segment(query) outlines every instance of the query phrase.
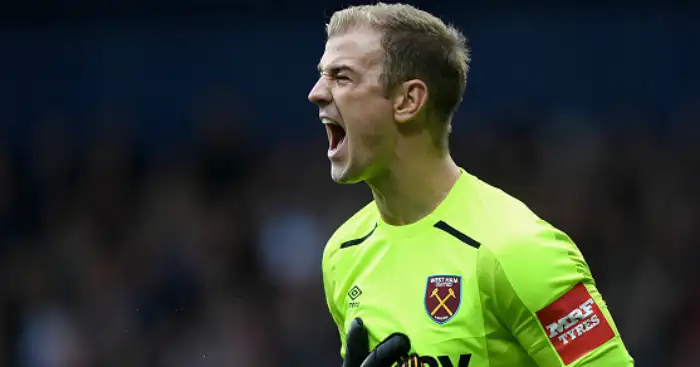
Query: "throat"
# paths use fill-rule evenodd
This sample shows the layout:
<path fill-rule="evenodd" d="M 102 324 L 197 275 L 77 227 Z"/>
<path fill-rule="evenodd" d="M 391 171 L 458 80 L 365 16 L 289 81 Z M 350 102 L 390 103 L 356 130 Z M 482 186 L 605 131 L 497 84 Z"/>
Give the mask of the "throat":
<path fill-rule="evenodd" d="M 406 174 L 398 174 L 394 171 L 386 177 L 368 182 L 373 194 L 374 199 L 383 220 L 388 224 L 396 226 L 407 225 L 417 222 L 431 214 L 441 205 L 462 174 L 459 168 L 451 159 L 441 167 L 434 167 L 434 172 L 426 172 L 422 173 L 415 167 Z"/>

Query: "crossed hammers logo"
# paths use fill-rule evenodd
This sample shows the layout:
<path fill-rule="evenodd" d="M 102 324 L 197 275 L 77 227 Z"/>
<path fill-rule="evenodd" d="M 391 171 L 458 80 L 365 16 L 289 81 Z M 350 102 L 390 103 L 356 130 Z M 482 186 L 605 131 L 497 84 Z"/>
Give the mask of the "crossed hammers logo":
<path fill-rule="evenodd" d="M 440 302 L 431 313 L 431 316 L 434 316 L 439 309 L 443 308 L 449 315 L 449 316 L 453 316 L 453 312 L 447 307 L 446 302 L 451 298 L 456 296 L 453 289 L 451 288 L 448 289 L 449 294 L 442 298 L 438 295 L 438 288 L 435 288 L 432 292 L 430 298 L 436 298 Z"/>

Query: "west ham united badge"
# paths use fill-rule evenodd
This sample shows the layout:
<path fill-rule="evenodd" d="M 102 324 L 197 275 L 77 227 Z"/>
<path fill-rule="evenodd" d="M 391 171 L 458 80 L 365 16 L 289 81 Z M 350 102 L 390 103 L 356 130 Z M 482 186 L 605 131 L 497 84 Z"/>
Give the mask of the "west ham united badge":
<path fill-rule="evenodd" d="M 451 275 L 434 275 L 428 277 L 425 295 L 425 306 L 428 316 L 435 322 L 439 324 L 443 324 L 452 319 L 459 309 L 461 302 L 461 276 Z"/>

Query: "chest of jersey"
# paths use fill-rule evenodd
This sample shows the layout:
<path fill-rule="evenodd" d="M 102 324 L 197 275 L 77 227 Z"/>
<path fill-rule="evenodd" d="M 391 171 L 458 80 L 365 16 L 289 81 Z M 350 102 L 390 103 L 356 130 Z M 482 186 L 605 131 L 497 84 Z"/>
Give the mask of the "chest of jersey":
<path fill-rule="evenodd" d="M 479 355 L 485 352 L 485 332 L 476 271 L 477 249 L 461 242 L 453 237 L 438 232 L 399 240 L 392 235 L 391 240 L 379 233 L 355 249 L 347 249 L 354 252 L 345 266 L 344 272 L 348 276 L 343 284 L 345 303 L 345 323 L 360 316 L 368 327 L 373 346 L 392 332 L 404 332 L 411 338 L 413 351 L 420 355 L 429 366 L 477 366 L 472 361 L 486 357 Z"/>

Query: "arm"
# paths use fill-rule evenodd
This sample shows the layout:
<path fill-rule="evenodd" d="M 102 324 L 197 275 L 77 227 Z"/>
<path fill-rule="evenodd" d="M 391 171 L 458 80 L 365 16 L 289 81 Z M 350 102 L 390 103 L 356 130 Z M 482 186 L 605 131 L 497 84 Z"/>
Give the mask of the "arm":
<path fill-rule="evenodd" d="M 579 250 L 567 236 L 544 222 L 539 222 L 537 228 L 528 233 L 509 236 L 500 243 L 480 249 L 479 261 L 481 290 L 490 296 L 485 298 L 486 307 L 494 312 L 495 316 L 538 365 L 544 367 L 633 366 L 633 362 L 622 341 L 608 309 L 596 287 L 588 266 Z"/>
<path fill-rule="evenodd" d="M 338 330 L 341 343 L 341 358 L 345 358 L 346 342 L 346 334 L 344 324 L 344 317 L 338 308 L 336 303 L 335 290 L 335 281 L 333 275 L 334 267 L 330 264 L 332 251 L 327 247 L 324 253 L 322 261 L 322 274 L 325 298 L 330 313 L 334 323 Z"/>

